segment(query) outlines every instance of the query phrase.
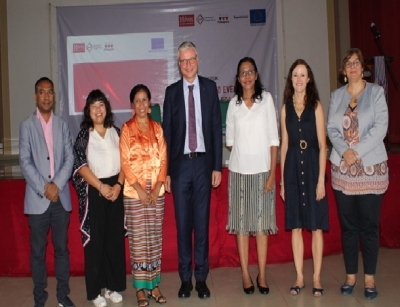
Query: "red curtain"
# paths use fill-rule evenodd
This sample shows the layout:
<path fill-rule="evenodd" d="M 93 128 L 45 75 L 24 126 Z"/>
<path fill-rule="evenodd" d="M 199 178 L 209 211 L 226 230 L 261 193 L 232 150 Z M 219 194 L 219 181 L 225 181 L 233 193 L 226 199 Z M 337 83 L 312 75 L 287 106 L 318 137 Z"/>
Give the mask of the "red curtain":
<path fill-rule="evenodd" d="M 349 0 L 349 11 L 350 33 L 351 47 L 358 47 L 363 53 L 364 57 L 369 57 L 381 55 L 370 27 L 372 22 L 375 24 L 381 35 L 380 42 L 386 55 L 394 57 L 391 66 L 398 83 L 400 84 L 400 20 L 399 16 L 400 10 L 400 0 Z M 389 75 L 388 78 L 388 89 L 389 97 L 388 101 L 389 111 L 389 143 L 400 143 L 400 120 L 398 120 L 400 113 L 400 86 L 397 91 L 392 79 Z"/>
<path fill-rule="evenodd" d="M 0 232 L 1 236 L 0 255 L 0 276 L 30 276 L 30 251 L 28 217 L 23 212 L 25 180 L 0 180 Z M 210 249 L 209 258 L 211 268 L 231 266 L 239 266 L 239 260 L 236 243 L 236 237 L 225 230 L 228 216 L 228 169 L 223 169 L 221 186 L 212 190 L 211 204 L 209 245 Z M 384 197 L 381 209 L 380 238 L 381 246 L 400 248 L 400 225 L 398 221 L 400 214 L 400 206 L 397 205 L 400 198 L 400 155 L 389 155 L 390 177 L 389 188 Z M 280 186 L 277 184 L 276 199 L 276 212 L 277 224 L 279 231 L 277 235 L 270 235 L 268 245 L 268 264 L 293 261 L 291 246 L 291 232 L 286 230 L 284 224 L 284 204 L 280 196 Z M 163 231 L 163 242 L 162 271 L 177 271 L 177 253 L 176 230 L 172 195 L 167 193 L 166 198 Z M 71 192 L 73 209 L 70 217 L 69 236 L 69 244 L 72 276 L 82 275 L 84 271 L 83 256 L 83 249 L 80 236 L 78 214 L 78 201 L 75 192 L 71 186 Z M 328 197 L 330 230 L 324 233 L 324 256 L 341 252 L 341 234 L 337 212 L 336 204 L 330 180 L 325 187 Z M 54 254 L 50 236 L 47 251 L 47 266 L 49 275 L 54 276 Z M 311 235 L 309 231 L 304 231 L 305 257 L 311 259 Z M 251 237 L 250 244 L 249 264 L 257 264 L 255 240 Z M 129 249 L 126 244 L 126 262 L 127 274 L 130 270 Z M 276 182 L 280 182 L 280 169 L 279 164 L 276 171 Z M 327 173 L 330 178 L 330 163 L 327 162 Z"/>

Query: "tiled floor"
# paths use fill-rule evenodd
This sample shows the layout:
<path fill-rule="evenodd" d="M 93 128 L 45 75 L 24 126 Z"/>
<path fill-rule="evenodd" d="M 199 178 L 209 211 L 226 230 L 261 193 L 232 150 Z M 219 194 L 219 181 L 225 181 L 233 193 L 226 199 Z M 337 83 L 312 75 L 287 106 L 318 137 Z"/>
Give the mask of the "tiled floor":
<path fill-rule="evenodd" d="M 262 295 L 257 291 L 251 295 L 246 295 L 242 289 L 240 268 L 220 268 L 211 270 L 207 282 L 212 294 L 209 299 L 200 300 L 194 290 L 191 297 L 186 299 L 178 299 L 177 294 L 180 283 L 177 272 L 163 273 L 160 287 L 168 301 L 166 305 L 171 307 L 188 306 L 198 307 L 203 306 L 217 306 L 221 307 L 240 306 L 306 307 L 319 306 L 324 307 L 349 306 L 376 306 L 383 307 L 400 306 L 398 295 L 398 286 L 400 278 L 400 249 L 393 249 L 381 248 L 379 256 L 378 270 L 376 281 L 379 293 L 378 297 L 373 300 L 366 300 L 363 294 L 363 275 L 359 274 L 359 281 L 352 294 L 345 296 L 341 295 L 339 289 L 345 274 L 341 254 L 324 257 L 323 267 L 322 284 L 325 289 L 325 294 L 320 298 L 314 298 L 311 293 L 312 287 L 312 260 L 306 260 L 304 267 L 306 278 L 306 288 L 297 296 L 289 295 L 289 289 L 295 279 L 295 275 L 293 263 L 267 265 L 267 279 L 270 289 L 270 294 Z M 0 277 L 0 307 L 33 307 L 32 284 L 31 278 L 18 278 Z M 75 303 L 77 307 L 86 307 L 93 306 L 92 302 L 86 301 L 85 284 L 83 277 L 71 277 L 70 283 L 71 289 L 71 298 Z M 127 290 L 123 292 L 124 302 L 115 305 L 108 300 L 108 306 L 122 307 L 137 306 L 134 290 L 130 285 L 130 276 L 127 274 Z M 56 278 L 49 278 L 48 290 L 50 295 L 45 307 L 58 306 L 55 296 Z M 250 270 L 254 282 L 257 275 L 257 266 L 251 266 Z M 154 300 L 150 302 L 150 306 L 159 306 Z M 360 272 L 362 272 L 360 255 Z"/>

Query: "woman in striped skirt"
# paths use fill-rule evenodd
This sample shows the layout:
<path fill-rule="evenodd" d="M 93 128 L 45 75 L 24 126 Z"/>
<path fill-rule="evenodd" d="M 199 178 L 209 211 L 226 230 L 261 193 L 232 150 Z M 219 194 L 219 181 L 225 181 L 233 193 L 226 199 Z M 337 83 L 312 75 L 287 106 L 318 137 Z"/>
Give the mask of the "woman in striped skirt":
<path fill-rule="evenodd" d="M 158 286 L 160 282 L 162 242 L 162 227 L 164 211 L 164 183 L 166 178 L 167 162 L 166 145 L 160 124 L 154 121 L 149 117 L 151 96 L 149 89 L 144 84 L 138 84 L 131 90 L 130 99 L 133 111 L 133 118 L 124 124 L 121 130 L 120 145 L 121 162 L 123 171 L 125 175 L 124 196 L 124 203 L 129 242 L 132 273 L 132 282 L 137 291 L 138 306 L 148 306 L 150 302 L 146 299 L 155 299 L 160 304 L 166 303 L 166 298 L 162 295 Z M 149 290 L 146 298 L 145 289 Z"/>
<path fill-rule="evenodd" d="M 275 174 L 279 141 L 275 107 L 271 95 L 263 89 L 255 62 L 252 58 L 246 57 L 239 61 L 236 78 L 235 89 L 236 96 L 231 99 L 227 113 L 226 146 L 232 150 L 229 162 L 229 212 L 227 230 L 237 236 L 237 243 L 242 272 L 243 289 L 246 294 L 254 293 L 254 286 L 248 270 L 249 236 L 256 236 L 259 273 L 257 277 L 257 286 L 261 294 L 269 294 L 269 289 L 266 279 L 266 268 L 268 235 L 277 233 L 275 206 Z"/>

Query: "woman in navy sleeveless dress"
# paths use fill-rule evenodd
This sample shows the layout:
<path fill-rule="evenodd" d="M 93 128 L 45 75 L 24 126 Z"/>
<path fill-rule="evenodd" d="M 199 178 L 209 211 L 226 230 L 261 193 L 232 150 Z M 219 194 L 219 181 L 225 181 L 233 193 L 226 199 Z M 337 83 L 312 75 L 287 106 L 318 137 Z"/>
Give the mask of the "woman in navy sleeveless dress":
<path fill-rule="evenodd" d="M 292 246 L 297 278 L 295 284 L 290 289 L 291 295 L 297 295 L 304 286 L 303 263 L 304 247 L 302 233 L 303 228 L 312 231 L 312 250 L 314 267 L 313 282 L 313 296 L 320 297 L 324 292 L 320 282 L 320 273 L 322 265 L 323 245 L 323 231 L 329 229 L 328 206 L 325 194 L 326 141 L 324 117 L 312 71 L 304 60 L 296 60 L 291 67 L 287 79 L 284 95 L 284 102 L 281 112 L 281 134 L 282 138 L 281 155 L 281 195 L 285 203 L 285 228 L 292 230 Z"/>

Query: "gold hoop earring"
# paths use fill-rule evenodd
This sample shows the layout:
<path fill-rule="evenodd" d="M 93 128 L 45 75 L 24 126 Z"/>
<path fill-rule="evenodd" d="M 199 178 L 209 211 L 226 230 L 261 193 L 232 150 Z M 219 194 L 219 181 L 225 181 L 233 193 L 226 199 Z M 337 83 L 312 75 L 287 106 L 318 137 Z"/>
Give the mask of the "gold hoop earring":
<path fill-rule="evenodd" d="M 345 74 L 344 78 L 344 82 L 347 83 L 347 76 Z"/>

